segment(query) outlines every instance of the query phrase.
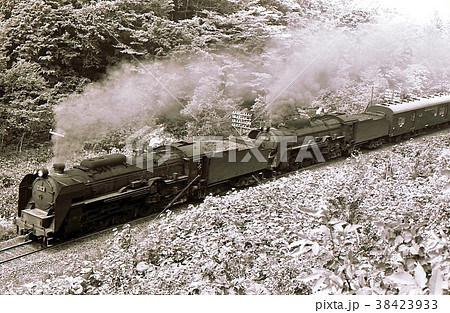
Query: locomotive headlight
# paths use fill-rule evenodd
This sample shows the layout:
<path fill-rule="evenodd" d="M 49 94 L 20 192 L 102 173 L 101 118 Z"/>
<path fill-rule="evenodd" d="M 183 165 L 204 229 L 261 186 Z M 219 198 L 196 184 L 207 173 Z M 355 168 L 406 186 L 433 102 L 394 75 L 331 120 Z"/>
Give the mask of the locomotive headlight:
<path fill-rule="evenodd" d="M 38 175 L 38 177 L 45 178 L 48 176 L 48 170 L 46 169 L 39 169 L 37 173 Z"/>

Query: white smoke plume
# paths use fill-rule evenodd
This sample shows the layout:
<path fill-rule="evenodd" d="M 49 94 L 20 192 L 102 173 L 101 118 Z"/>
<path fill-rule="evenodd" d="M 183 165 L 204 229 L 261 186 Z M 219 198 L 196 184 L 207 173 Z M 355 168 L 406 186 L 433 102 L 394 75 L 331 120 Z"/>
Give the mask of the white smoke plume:
<path fill-rule="evenodd" d="M 196 109 L 191 101 L 194 94 L 196 100 L 200 105 L 209 101 L 207 93 L 202 91 L 202 82 L 211 81 L 219 89 L 224 92 L 224 96 L 239 100 L 245 97 L 245 91 L 242 87 L 245 82 L 250 80 L 248 73 L 241 72 L 238 76 L 233 68 L 233 64 L 240 65 L 242 61 L 250 70 L 252 66 L 246 59 L 237 60 L 234 56 L 224 55 L 215 56 L 211 55 L 205 55 L 201 57 L 190 55 L 185 56 L 182 61 L 163 61 L 137 66 L 125 64 L 110 71 L 106 79 L 100 82 L 90 84 L 83 93 L 70 96 L 55 109 L 56 132 L 65 136 L 54 136 L 54 161 L 63 162 L 75 151 L 80 150 L 85 142 L 99 140 L 110 132 L 127 128 L 138 129 L 144 126 L 154 125 L 154 117 L 158 114 L 164 112 L 166 116 L 170 116 L 170 112 L 178 115 L 181 111 L 189 118 L 196 118 L 190 115 Z"/>
<path fill-rule="evenodd" d="M 145 125 L 152 125 L 155 115 L 162 112 L 182 112 L 188 116 L 191 110 L 215 100 L 203 88 L 205 81 L 212 82 L 214 88 L 220 91 L 220 96 L 238 105 L 249 99 L 263 96 L 272 119 L 285 115 L 299 107 L 310 105 L 323 91 L 331 91 L 338 95 L 344 92 L 352 93 L 354 100 L 362 110 L 368 102 L 373 85 L 380 90 L 387 88 L 408 90 L 419 94 L 427 90 L 448 88 L 450 73 L 450 37 L 449 33 L 438 29 L 432 24 L 421 26 L 410 23 L 383 20 L 360 25 L 356 28 L 321 29 L 321 24 L 316 23 L 300 29 L 282 29 L 270 40 L 261 54 L 251 56 L 226 53 L 178 56 L 177 61 L 161 61 L 134 67 L 127 64 L 110 71 L 106 79 L 101 82 L 90 84 L 82 94 L 72 96 L 58 106 L 55 112 L 58 133 L 65 133 L 64 137 L 54 136 L 54 153 L 56 161 L 65 161 L 73 151 L 80 149 L 85 141 L 100 139 L 109 132 L 129 127 L 139 128 Z"/>
<path fill-rule="evenodd" d="M 296 108 L 309 105 L 324 91 L 342 91 L 353 92 L 354 100 L 361 102 L 359 110 L 363 109 L 370 99 L 372 88 L 381 91 L 388 88 L 421 95 L 434 90 L 449 89 L 450 59 L 447 53 L 450 48 L 449 34 L 438 30 L 433 24 L 421 26 L 411 23 L 392 21 L 362 24 L 355 29 L 341 27 L 333 31 L 320 29 L 320 25 L 314 25 L 315 29 L 294 30 L 284 33 L 282 37 L 273 39 L 265 53 L 266 67 L 270 69 L 272 84 L 268 86 L 267 105 L 272 118 L 289 114 Z"/>

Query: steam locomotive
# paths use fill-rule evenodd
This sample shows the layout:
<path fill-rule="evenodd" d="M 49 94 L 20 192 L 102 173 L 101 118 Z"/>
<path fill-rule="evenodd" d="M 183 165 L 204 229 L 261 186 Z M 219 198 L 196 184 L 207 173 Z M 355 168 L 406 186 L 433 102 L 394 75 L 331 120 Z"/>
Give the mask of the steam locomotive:
<path fill-rule="evenodd" d="M 376 148 L 388 142 L 413 136 L 433 127 L 448 127 L 450 123 L 450 94 L 405 102 L 370 105 L 364 113 L 352 114 L 333 113 L 312 118 L 288 121 L 282 126 L 275 128 L 264 128 L 251 130 L 246 139 L 227 140 L 212 146 L 210 142 L 180 142 L 155 148 L 149 153 L 130 157 L 120 154 L 113 154 L 84 160 L 74 168 L 66 170 L 64 164 L 54 164 L 52 173 L 45 169 L 26 175 L 19 186 L 18 217 L 14 220 L 19 233 L 26 233 L 49 244 L 53 238 L 62 238 L 76 234 L 103 229 L 111 224 L 121 223 L 140 216 L 144 216 L 190 199 L 202 199 L 209 193 L 215 193 L 233 186 L 238 187 L 252 185 L 261 177 L 270 177 L 277 173 L 286 172 L 351 153 L 358 148 Z"/>

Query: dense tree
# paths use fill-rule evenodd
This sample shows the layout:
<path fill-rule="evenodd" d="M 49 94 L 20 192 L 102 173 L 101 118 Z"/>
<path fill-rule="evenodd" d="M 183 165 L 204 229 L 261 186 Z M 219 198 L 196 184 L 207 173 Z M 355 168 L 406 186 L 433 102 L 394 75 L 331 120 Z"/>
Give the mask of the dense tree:
<path fill-rule="evenodd" d="M 43 0 L 30 2 L 17 0 L 12 6 L 10 1 L 2 2 L 2 20 L 0 26 L 0 82 L 0 102 L 2 109 L 2 136 L 8 136 L 7 142 L 16 139 L 15 133 L 26 127 L 27 123 L 17 123 L 28 119 L 30 123 L 37 118 L 17 109 L 17 103 L 28 106 L 27 112 L 41 111 L 43 103 L 48 110 L 45 115 L 52 117 L 51 107 L 60 98 L 69 93 L 82 90 L 86 83 L 100 79 L 107 68 L 120 62 L 137 58 L 153 58 L 167 53 L 177 45 L 182 44 L 185 39 L 180 28 L 174 27 L 174 23 L 166 18 L 172 9 L 171 2 L 164 0 L 136 1 L 57 1 Z M 16 81 L 20 75 L 30 80 L 27 86 L 19 86 L 20 82 Z M 40 124 L 43 129 L 49 126 L 48 119 Z M 43 87 L 53 89 L 42 95 Z M 50 97 L 52 93 L 59 96 Z"/>
<path fill-rule="evenodd" d="M 11 68 L 6 70 L 0 74 L 0 97 L 1 101 L 0 106 L 1 140 L 0 149 L 4 145 L 13 142 L 19 142 L 21 148 L 24 138 L 28 141 L 32 139 L 43 139 L 48 140 L 49 136 L 42 132 L 43 129 L 48 129 L 51 127 L 52 119 L 50 102 L 52 95 L 44 78 L 40 73 L 41 69 L 38 64 L 27 61 L 19 61 Z M 31 134 L 33 137 L 26 138 L 24 137 Z"/>
<path fill-rule="evenodd" d="M 448 36 L 444 21 L 437 15 L 428 27 L 420 27 L 412 23 L 393 25 L 394 14 L 374 9 L 354 9 L 353 1 L 293 0 L 39 0 L 1 0 L 0 5 L 0 101 L 2 116 L 2 133 L 8 143 L 20 140 L 23 128 L 38 118 L 24 113 L 16 108 L 26 106 L 29 112 L 46 110 L 46 120 L 39 124 L 43 133 L 52 123 L 52 107 L 71 93 L 81 93 L 90 82 L 102 81 L 110 70 L 121 63 L 130 63 L 138 67 L 160 60 L 170 60 L 162 70 L 171 72 L 174 65 L 195 67 L 197 58 L 213 60 L 218 74 L 205 84 L 221 96 L 208 104 L 209 95 L 197 81 L 182 96 L 185 103 L 206 120 L 204 125 L 213 124 L 214 112 L 220 112 L 222 104 L 226 103 L 227 110 L 246 108 L 262 113 L 267 106 L 269 114 L 286 110 L 285 115 L 295 114 L 299 107 L 314 105 L 352 111 L 362 110 L 374 90 L 375 98 L 388 88 L 423 94 L 448 88 L 449 65 L 444 55 Z M 170 122 L 170 113 L 159 120 L 171 125 L 180 125 L 180 116 L 193 117 L 177 113 L 175 120 Z M 17 72 L 36 80 L 18 88 Z M 201 113 L 205 105 L 209 108 L 207 114 Z"/>

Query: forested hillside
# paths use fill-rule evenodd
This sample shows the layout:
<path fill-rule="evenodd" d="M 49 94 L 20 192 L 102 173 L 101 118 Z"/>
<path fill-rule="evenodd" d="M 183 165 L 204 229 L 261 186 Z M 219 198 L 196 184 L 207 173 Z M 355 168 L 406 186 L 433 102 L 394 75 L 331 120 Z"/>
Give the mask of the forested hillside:
<path fill-rule="evenodd" d="M 420 95 L 448 89 L 449 61 L 445 54 L 449 47 L 448 22 L 437 16 L 426 25 L 417 25 L 412 21 L 401 19 L 397 13 L 373 7 L 361 7 L 358 1 L 286 0 L 196 0 L 192 1 L 152 0 L 113 1 L 63 0 L 1 0 L 0 12 L 0 125 L 1 147 L 49 141 L 49 129 L 56 129 L 82 141 L 99 140 L 107 133 L 155 123 L 163 124 L 178 137 L 200 134 L 228 134 L 231 110 L 246 108 L 273 120 L 291 115 L 300 107 L 324 107 L 330 110 L 361 111 L 370 100 L 375 100 L 388 88 Z"/>
<path fill-rule="evenodd" d="M 397 12 L 353 0 L 0 0 L 0 242 L 16 236 L 16 227 L 12 222 L 17 213 L 17 188 L 23 176 L 56 160 L 70 165 L 81 159 L 123 148 L 127 137 L 141 128 L 156 139 L 184 139 L 198 135 L 229 135 L 231 111 L 243 109 L 260 117 L 263 123 L 275 125 L 281 120 L 306 112 L 329 111 L 361 112 L 370 103 L 382 101 L 386 89 L 398 91 L 399 97 L 420 96 L 450 90 L 450 20 L 437 13 L 424 24 L 410 19 Z M 142 228 L 125 225 L 113 231 L 109 240 L 84 242 L 73 248 L 45 253 L 20 264 L 5 265 L 0 274 L 0 293 L 7 294 L 439 294 L 449 294 L 449 268 L 450 134 L 445 130 L 344 159 L 317 169 L 313 168 L 243 190 L 232 190 L 226 196 L 208 197 L 201 204 L 178 210 L 169 210 Z"/>

